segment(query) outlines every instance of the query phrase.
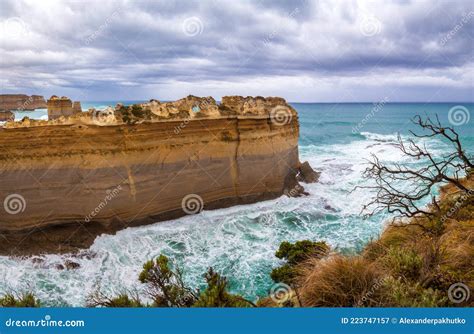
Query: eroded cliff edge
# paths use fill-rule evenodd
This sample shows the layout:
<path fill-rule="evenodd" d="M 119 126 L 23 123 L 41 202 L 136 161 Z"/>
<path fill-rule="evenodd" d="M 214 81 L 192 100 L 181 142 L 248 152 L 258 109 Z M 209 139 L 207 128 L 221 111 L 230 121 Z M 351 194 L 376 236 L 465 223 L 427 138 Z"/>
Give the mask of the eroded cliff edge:
<path fill-rule="evenodd" d="M 126 107 L 119 105 L 99 113 L 94 110 L 73 117 L 51 121 L 34 121 L 10 122 L 0 129 L 0 198 L 4 204 L 0 211 L 0 254 L 31 254 L 43 252 L 67 252 L 90 246 L 96 236 L 102 233 L 111 233 L 124 228 L 175 218 L 196 212 L 196 208 L 212 209 L 276 198 L 284 193 L 295 197 L 305 192 L 297 180 L 314 180 L 315 174 L 298 160 L 298 143 L 299 127 L 296 111 L 281 98 L 262 98 L 224 97 L 220 106 L 211 98 L 199 98 L 191 96 L 174 102 L 161 103 L 153 99 L 148 103 Z"/>

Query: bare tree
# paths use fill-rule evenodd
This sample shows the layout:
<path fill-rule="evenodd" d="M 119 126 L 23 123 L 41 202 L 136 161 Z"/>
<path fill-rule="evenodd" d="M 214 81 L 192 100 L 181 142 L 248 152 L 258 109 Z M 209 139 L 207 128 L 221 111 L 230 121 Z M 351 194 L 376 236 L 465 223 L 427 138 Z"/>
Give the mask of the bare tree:
<path fill-rule="evenodd" d="M 413 139 L 403 140 L 399 134 L 397 146 L 403 154 L 414 159 L 422 160 L 424 166 L 417 169 L 412 169 L 397 163 L 390 165 L 382 163 L 377 156 L 373 155 L 369 165 L 364 172 L 364 177 L 375 181 L 375 185 L 358 187 L 373 190 L 376 195 L 373 200 L 363 207 L 362 211 L 366 217 L 385 211 L 395 215 L 393 222 L 420 215 L 434 216 L 440 213 L 439 202 L 433 194 L 433 190 L 436 185 L 448 183 L 454 185 L 461 192 L 468 194 L 471 190 L 464 186 L 461 180 L 464 176 L 472 171 L 474 167 L 473 162 L 464 151 L 457 132 L 452 127 L 442 127 L 437 116 L 434 121 L 428 117 L 424 120 L 418 115 L 412 121 L 422 129 L 424 133 L 409 132 L 417 138 L 440 138 L 444 141 L 449 143 L 453 148 L 452 152 L 446 155 L 436 156 L 423 144 L 417 144 Z M 419 201 L 427 196 L 431 196 L 431 206 L 426 207 Z"/>

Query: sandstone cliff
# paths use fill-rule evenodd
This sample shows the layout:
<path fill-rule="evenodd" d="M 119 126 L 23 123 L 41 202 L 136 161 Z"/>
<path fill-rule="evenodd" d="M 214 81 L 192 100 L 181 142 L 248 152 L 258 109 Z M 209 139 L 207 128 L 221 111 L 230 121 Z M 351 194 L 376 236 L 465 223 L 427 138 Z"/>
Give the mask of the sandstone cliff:
<path fill-rule="evenodd" d="M 30 96 L 23 94 L 0 94 L 0 110 L 31 110 L 43 108 L 47 108 L 46 102 L 43 96 L 35 95 Z"/>
<path fill-rule="evenodd" d="M 98 233 L 110 233 L 129 226 L 151 223 L 198 212 L 202 209 L 211 209 L 275 198 L 285 193 L 297 197 L 304 192 L 296 179 L 299 173 L 298 146 L 299 125 L 296 111 L 281 98 L 257 98 L 225 97 L 219 106 L 212 98 L 190 97 L 173 102 L 161 103 L 155 100 L 145 104 L 126 107 L 121 105 L 101 112 L 92 111 L 53 121 L 35 121 L 11 122 L 0 130 L 0 146 L 8 148 L 0 152 L 0 200 L 4 202 L 4 208 L 0 207 L 0 233 L 4 240 L 0 245 L 0 254 L 68 251 L 90 245 Z"/>
<path fill-rule="evenodd" d="M 10 111 L 0 111 L 0 121 L 13 121 L 15 119 L 14 114 Z"/>

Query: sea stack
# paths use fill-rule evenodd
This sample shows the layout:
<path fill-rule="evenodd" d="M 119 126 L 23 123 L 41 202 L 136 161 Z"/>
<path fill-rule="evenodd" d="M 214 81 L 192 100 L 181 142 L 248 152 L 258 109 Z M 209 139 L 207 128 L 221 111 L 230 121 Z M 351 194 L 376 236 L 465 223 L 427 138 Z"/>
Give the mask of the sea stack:
<path fill-rule="evenodd" d="M 162 103 L 156 100 L 130 106 L 119 105 L 104 111 L 85 112 L 49 121 L 32 120 L 7 123 L 0 131 L 0 145 L 9 149 L 0 151 L 0 199 L 8 209 L 9 200 L 15 199 L 17 205 L 8 210 L 0 209 L 0 254 L 18 253 L 27 254 L 42 252 L 66 252 L 89 246 L 100 233 L 111 233 L 127 227 L 153 223 L 207 210 L 272 199 L 282 195 L 299 196 L 306 193 L 298 181 L 302 165 L 306 176 L 308 170 L 307 165 L 299 163 L 298 150 L 299 125 L 296 110 L 281 98 L 245 97 L 235 96 L 223 98 L 219 105 L 211 96 L 204 98 L 189 96 L 178 101 Z M 54 116 L 68 114 L 72 104 L 70 100 L 56 97 L 48 100 L 48 108 L 55 112 Z"/>
<path fill-rule="evenodd" d="M 61 116 L 65 117 L 69 117 L 82 111 L 80 102 L 77 101 L 73 102 L 69 98 L 64 96 L 60 97 L 53 95 L 47 102 L 48 116 L 48 120 L 52 120 L 60 118 Z"/>

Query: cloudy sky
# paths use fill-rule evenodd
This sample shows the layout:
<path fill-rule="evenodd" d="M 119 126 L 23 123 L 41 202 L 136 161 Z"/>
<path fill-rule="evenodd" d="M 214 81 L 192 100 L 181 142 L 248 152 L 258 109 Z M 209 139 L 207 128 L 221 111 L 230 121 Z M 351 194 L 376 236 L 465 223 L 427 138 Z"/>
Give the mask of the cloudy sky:
<path fill-rule="evenodd" d="M 214 0 L 202 1 L 93 1 L 1 0 L 0 5 L 0 39 L 1 93 L 24 93 L 46 95 L 65 95 L 82 100 L 176 99 L 189 94 L 219 98 L 224 95 L 248 95 L 281 96 L 290 101 L 320 102 L 359 101 L 379 101 L 386 97 L 391 101 L 473 101 L 474 80 L 474 1 L 320 1 L 316 0 L 286 1 L 255 0 L 225 1 Z"/>

